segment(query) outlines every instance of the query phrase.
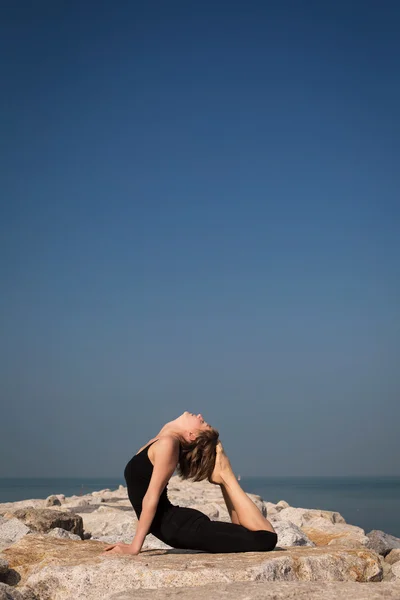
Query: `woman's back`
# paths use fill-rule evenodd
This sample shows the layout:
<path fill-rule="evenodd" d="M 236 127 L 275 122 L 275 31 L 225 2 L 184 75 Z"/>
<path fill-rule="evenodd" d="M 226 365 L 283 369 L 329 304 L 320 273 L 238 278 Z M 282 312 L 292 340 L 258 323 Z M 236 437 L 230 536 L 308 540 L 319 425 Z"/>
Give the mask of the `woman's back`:
<path fill-rule="evenodd" d="M 158 440 L 156 439 L 145 447 L 128 462 L 124 470 L 124 475 L 127 485 L 129 499 L 139 519 L 142 511 L 142 503 L 150 482 L 153 471 L 153 465 L 148 455 L 149 448 Z M 153 523 L 156 527 L 163 514 L 173 506 L 168 497 L 167 493 L 168 483 L 161 494 L 159 500 L 156 514 Z"/>

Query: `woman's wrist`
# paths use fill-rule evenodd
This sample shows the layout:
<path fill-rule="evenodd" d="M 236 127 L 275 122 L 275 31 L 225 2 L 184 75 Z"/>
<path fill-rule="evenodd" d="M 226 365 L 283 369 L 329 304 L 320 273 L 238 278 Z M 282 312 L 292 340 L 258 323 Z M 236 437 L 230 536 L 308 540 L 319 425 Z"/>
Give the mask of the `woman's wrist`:
<path fill-rule="evenodd" d="M 139 545 L 137 542 L 138 541 L 134 539 L 131 543 L 130 546 L 133 552 L 135 552 L 138 554 L 139 554 L 141 550 L 142 544 Z"/>

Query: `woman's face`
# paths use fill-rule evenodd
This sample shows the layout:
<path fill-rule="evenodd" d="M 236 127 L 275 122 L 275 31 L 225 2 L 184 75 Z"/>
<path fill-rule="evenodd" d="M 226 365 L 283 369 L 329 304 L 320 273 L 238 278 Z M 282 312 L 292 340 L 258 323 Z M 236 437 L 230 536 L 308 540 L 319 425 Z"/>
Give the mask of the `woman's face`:
<path fill-rule="evenodd" d="M 206 430 L 211 429 L 211 426 L 205 421 L 200 413 L 196 414 L 186 411 L 180 416 L 180 418 L 184 427 L 190 431 L 201 430 Z"/>

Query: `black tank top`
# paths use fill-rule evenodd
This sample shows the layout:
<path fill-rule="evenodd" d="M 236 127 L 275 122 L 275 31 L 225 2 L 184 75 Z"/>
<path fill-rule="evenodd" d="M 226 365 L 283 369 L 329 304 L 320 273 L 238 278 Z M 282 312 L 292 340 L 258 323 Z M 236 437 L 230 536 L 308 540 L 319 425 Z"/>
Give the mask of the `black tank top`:
<path fill-rule="evenodd" d="M 127 484 L 128 496 L 139 520 L 142 510 L 142 504 L 143 498 L 147 491 L 153 471 L 153 466 L 148 456 L 148 448 L 158 440 L 155 440 L 147 446 L 129 461 L 124 470 L 124 476 Z M 167 493 L 168 483 L 161 493 L 155 516 L 150 530 L 159 523 L 163 514 L 173 506 L 168 497 Z"/>

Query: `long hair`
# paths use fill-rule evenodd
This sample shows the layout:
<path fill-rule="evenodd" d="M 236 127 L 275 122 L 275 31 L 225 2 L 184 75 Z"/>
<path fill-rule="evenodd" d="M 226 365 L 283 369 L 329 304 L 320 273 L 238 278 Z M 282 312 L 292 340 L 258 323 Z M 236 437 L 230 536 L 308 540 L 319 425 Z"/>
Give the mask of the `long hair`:
<path fill-rule="evenodd" d="M 201 481 L 210 478 L 215 467 L 216 455 L 216 449 L 219 439 L 219 433 L 216 429 L 201 430 L 194 441 L 189 442 L 181 438 L 181 446 L 178 464 L 176 469 L 179 476 L 183 479 L 190 479 L 193 481 Z"/>

